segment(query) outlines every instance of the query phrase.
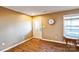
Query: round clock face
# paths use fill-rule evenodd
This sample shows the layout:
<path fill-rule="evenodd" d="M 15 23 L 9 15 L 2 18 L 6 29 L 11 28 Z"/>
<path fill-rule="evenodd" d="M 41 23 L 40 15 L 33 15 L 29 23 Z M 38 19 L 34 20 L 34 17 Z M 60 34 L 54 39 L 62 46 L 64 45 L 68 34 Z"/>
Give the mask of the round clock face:
<path fill-rule="evenodd" d="M 49 19 L 48 22 L 50 24 L 54 24 L 55 20 L 54 22 L 54 19 Z"/>

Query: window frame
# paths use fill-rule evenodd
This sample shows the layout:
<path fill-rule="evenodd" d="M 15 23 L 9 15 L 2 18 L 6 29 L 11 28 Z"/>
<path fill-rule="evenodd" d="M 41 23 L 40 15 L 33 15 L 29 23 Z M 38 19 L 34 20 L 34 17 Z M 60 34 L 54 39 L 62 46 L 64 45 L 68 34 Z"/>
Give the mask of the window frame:
<path fill-rule="evenodd" d="M 69 20 L 72 19 L 71 21 L 75 19 L 79 19 L 79 14 L 70 14 L 70 15 L 65 15 L 63 16 L 63 35 L 65 37 L 74 39 L 75 38 L 75 39 L 79 39 L 79 37 L 74 36 L 74 37 L 67 37 L 67 36 L 65 36 L 67 34 L 65 33 L 65 23 L 64 24 L 65 20 L 68 20 L 69 19 Z M 69 25 L 73 27 L 72 24 Z M 70 17 L 66 19 L 66 17 Z M 73 36 L 72 34 L 71 36 Z M 70 23 L 71 23 L 71 22 Z M 71 29 L 72 30 L 72 29 Z M 72 32 L 72 31 L 71 32 Z M 78 33 L 79 34 L 79 33 Z M 70 34 L 69 34 L 70 35 Z"/>

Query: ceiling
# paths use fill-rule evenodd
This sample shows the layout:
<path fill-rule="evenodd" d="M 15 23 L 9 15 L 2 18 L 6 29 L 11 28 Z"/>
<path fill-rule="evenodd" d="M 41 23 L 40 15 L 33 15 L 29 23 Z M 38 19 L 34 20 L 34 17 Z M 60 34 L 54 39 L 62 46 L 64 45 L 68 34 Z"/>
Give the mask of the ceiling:
<path fill-rule="evenodd" d="M 79 6 L 6 6 L 6 8 L 16 11 L 27 14 L 28 15 L 33 16 L 45 14 L 57 12 L 62 11 L 70 10 L 79 8 Z"/>

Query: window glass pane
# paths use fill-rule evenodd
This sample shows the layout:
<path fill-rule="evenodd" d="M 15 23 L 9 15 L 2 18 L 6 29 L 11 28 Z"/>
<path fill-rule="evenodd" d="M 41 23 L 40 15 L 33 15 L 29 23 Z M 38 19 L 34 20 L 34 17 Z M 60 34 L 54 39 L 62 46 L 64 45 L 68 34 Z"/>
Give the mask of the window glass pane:
<path fill-rule="evenodd" d="M 75 19 L 73 20 L 72 21 L 72 26 L 79 26 L 79 19 Z"/>
<path fill-rule="evenodd" d="M 67 37 L 75 38 L 79 38 L 79 17 L 78 19 L 79 15 L 76 19 L 76 15 L 75 18 L 71 17 L 71 19 L 69 16 L 69 20 L 67 16 L 66 19 L 64 16 L 64 36 Z M 73 19 L 72 20 L 72 18 L 73 18 Z"/>

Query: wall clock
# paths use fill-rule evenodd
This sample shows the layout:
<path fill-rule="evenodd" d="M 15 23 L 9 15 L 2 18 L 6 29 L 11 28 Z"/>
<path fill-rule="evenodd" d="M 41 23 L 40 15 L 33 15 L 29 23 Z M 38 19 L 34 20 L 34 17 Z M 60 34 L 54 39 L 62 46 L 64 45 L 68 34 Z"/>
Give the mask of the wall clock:
<path fill-rule="evenodd" d="M 55 21 L 54 19 L 48 19 L 48 23 L 52 25 L 56 22 Z"/>

